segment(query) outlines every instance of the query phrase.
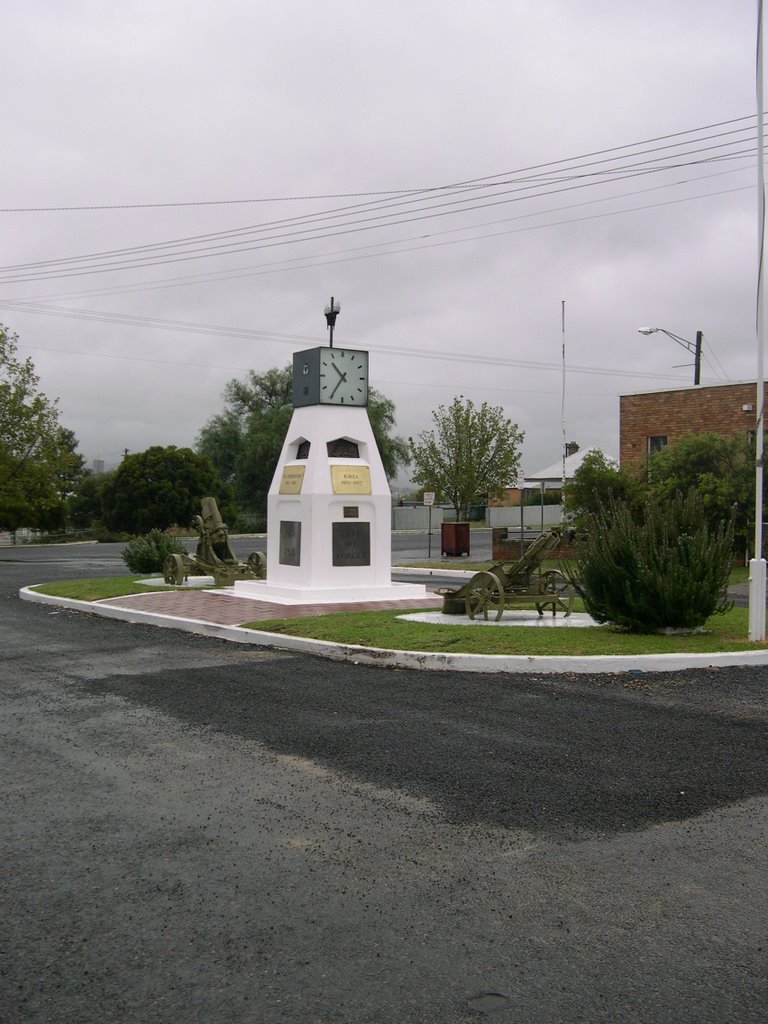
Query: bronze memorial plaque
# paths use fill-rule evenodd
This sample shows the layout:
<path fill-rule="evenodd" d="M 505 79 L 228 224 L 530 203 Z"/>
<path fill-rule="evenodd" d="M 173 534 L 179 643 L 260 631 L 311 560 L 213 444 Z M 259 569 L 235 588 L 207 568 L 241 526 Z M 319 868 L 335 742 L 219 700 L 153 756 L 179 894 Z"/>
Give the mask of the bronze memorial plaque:
<path fill-rule="evenodd" d="M 300 566 L 301 562 L 301 521 L 280 521 L 279 550 L 279 564 Z"/>
<path fill-rule="evenodd" d="M 332 565 L 337 566 L 363 566 L 370 565 L 371 552 L 370 539 L 370 522 L 333 522 L 332 527 Z"/>

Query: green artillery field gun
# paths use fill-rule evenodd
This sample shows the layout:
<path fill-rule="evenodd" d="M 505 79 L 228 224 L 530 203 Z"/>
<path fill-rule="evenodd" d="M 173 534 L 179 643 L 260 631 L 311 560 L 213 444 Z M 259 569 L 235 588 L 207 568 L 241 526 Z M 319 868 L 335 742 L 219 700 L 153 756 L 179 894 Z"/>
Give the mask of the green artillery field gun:
<path fill-rule="evenodd" d="M 496 621 L 500 620 L 506 607 L 533 603 L 540 616 L 546 607 L 551 607 L 553 616 L 560 609 L 567 618 L 572 612 L 574 600 L 574 590 L 563 574 L 555 569 L 542 570 L 541 565 L 546 555 L 560 543 L 560 531 L 552 530 L 540 535 L 516 562 L 496 563 L 487 570 L 478 572 L 459 589 L 442 588 L 438 591 L 443 597 L 443 613 L 451 615 L 467 614 L 472 620 L 481 615 L 486 620 L 493 617 Z"/>
<path fill-rule="evenodd" d="M 217 585 L 231 586 L 236 579 L 260 579 L 266 575 L 266 557 L 260 552 L 252 552 L 245 563 L 241 563 L 230 549 L 227 528 L 223 522 L 214 497 L 202 498 L 202 515 L 195 516 L 193 525 L 198 531 L 198 541 L 195 555 L 184 554 L 169 554 L 162 565 L 165 583 L 180 585 L 190 576 L 213 576 Z"/>

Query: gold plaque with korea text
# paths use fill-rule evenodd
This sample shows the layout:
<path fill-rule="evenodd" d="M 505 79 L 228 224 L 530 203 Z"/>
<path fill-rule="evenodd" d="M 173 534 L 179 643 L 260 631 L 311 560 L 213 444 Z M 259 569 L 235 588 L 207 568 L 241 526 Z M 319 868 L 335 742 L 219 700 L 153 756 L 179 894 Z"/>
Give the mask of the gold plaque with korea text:
<path fill-rule="evenodd" d="M 332 490 L 334 494 L 371 494 L 371 483 L 370 468 L 367 466 L 331 465 Z"/>

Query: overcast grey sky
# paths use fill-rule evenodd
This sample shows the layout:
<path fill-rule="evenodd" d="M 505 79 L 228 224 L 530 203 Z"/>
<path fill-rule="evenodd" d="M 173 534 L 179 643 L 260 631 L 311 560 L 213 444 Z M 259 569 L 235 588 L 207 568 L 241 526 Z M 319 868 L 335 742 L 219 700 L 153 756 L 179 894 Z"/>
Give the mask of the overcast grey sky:
<path fill-rule="evenodd" d="M 205 421 L 222 408 L 222 391 L 229 378 L 288 364 L 292 351 L 328 342 L 322 310 L 332 294 L 343 303 L 334 342 L 369 349 L 372 384 L 396 402 L 399 434 L 431 428 L 431 410 L 459 395 L 500 406 L 524 430 L 523 469 L 529 473 L 559 460 L 563 379 L 566 439 L 618 454 L 618 395 L 693 382 L 689 353 L 662 334 L 640 336 L 638 327 L 661 326 L 690 340 L 704 331 L 703 381 L 754 379 L 757 246 L 755 127 L 756 0 L 535 0 L 183 0 L 47 0 L 11 0 L 5 5 L 1 96 L 4 154 L 0 169 L 0 320 L 20 335 L 20 352 L 33 358 L 46 394 L 59 397 L 63 423 L 77 434 L 83 455 L 115 464 L 124 448 L 138 452 L 152 444 L 191 445 Z"/>

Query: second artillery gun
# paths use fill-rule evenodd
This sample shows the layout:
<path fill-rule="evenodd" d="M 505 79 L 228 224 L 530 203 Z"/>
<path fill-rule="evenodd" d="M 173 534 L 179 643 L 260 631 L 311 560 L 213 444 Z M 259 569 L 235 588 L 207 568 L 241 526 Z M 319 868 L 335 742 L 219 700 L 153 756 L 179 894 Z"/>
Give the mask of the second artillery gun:
<path fill-rule="evenodd" d="M 574 588 L 558 569 L 541 569 L 544 557 L 560 543 L 561 535 L 557 529 L 540 535 L 516 562 L 497 562 L 488 569 L 476 573 L 459 589 L 442 588 L 437 591 L 443 598 L 443 613 L 450 615 L 467 614 L 472 620 L 479 616 L 500 620 L 506 607 L 533 603 L 540 616 L 546 607 L 551 607 L 553 616 L 560 609 L 566 617 L 572 613 L 574 601 Z"/>

